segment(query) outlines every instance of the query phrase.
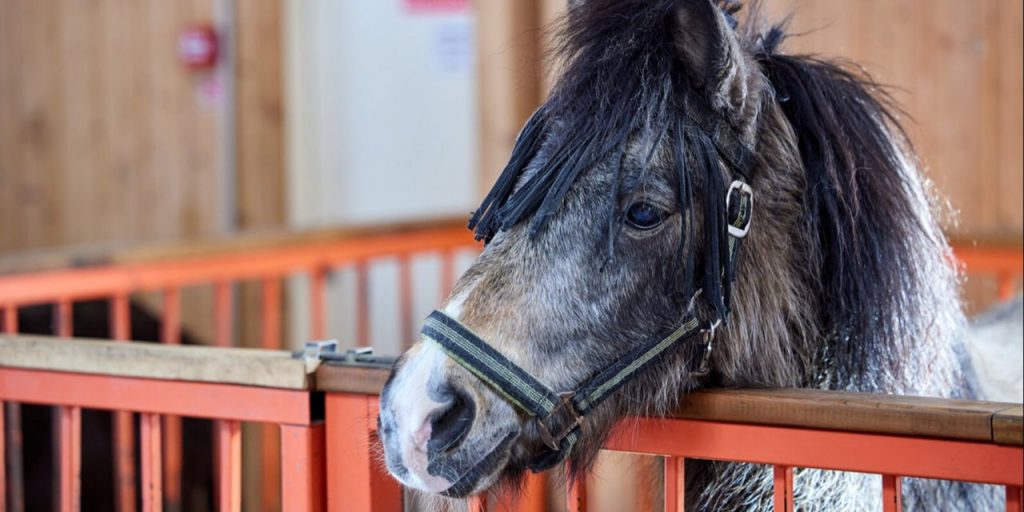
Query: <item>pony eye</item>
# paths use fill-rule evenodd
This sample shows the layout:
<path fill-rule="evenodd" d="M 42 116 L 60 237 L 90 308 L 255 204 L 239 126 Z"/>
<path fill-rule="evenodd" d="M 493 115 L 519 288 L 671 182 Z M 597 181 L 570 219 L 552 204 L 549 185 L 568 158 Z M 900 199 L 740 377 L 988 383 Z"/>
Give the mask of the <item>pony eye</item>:
<path fill-rule="evenodd" d="M 649 230 L 661 224 L 665 217 L 664 212 L 660 209 L 646 202 L 636 202 L 628 207 L 625 218 L 627 223 L 634 228 L 642 230 Z"/>

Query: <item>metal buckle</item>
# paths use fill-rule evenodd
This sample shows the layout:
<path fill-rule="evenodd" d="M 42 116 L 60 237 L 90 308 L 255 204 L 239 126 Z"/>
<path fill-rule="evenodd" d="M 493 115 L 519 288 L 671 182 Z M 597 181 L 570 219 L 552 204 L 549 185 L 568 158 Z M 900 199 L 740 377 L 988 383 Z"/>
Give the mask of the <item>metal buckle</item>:
<path fill-rule="evenodd" d="M 722 320 L 719 318 L 709 325 L 707 328 L 703 330 L 705 346 L 705 351 L 702 357 L 700 364 L 693 374 L 696 377 L 701 377 L 707 375 L 710 371 L 710 367 L 709 362 L 713 347 L 713 342 L 715 333 L 718 327 L 722 324 Z"/>
<path fill-rule="evenodd" d="M 557 435 L 553 436 L 548 427 L 539 417 L 536 421 L 539 433 L 542 440 L 547 447 L 554 451 L 560 450 L 560 442 L 573 430 L 577 427 L 582 424 L 584 417 L 580 415 L 572 401 L 574 395 L 573 391 L 558 393 L 559 401 L 555 407 L 547 417 L 549 420 L 555 417 L 558 412 L 563 409 L 570 411 L 572 421 L 563 428 Z"/>
<path fill-rule="evenodd" d="M 729 212 L 730 201 L 734 191 L 747 196 L 749 207 L 749 211 L 742 226 L 736 226 L 730 221 L 728 224 L 728 232 L 730 236 L 741 239 L 745 237 L 748 233 L 751 221 L 753 208 L 753 193 L 751 187 L 747 183 L 740 180 L 733 180 L 727 191 L 725 201 L 725 211 Z"/>

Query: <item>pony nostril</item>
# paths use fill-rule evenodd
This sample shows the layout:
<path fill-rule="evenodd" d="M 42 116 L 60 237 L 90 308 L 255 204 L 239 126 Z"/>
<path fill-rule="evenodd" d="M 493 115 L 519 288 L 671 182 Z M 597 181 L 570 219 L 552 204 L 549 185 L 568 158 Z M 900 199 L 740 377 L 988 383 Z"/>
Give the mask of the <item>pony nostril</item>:
<path fill-rule="evenodd" d="M 454 392 L 451 404 L 446 408 L 436 413 L 431 420 L 431 437 L 427 445 L 428 453 L 446 452 L 456 446 L 465 436 L 469 430 L 475 416 L 475 406 L 471 399 L 458 392 Z"/>

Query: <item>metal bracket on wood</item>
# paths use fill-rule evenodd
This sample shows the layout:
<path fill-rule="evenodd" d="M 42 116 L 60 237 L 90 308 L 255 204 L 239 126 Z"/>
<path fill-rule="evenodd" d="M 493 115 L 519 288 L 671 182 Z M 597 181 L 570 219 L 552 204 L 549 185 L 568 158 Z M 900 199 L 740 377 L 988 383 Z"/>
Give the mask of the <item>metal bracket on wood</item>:
<path fill-rule="evenodd" d="M 360 347 L 349 349 L 343 352 L 338 351 L 338 340 L 307 341 L 302 352 L 295 353 L 293 357 L 306 359 L 307 364 L 314 366 L 322 362 L 334 365 L 382 368 L 389 368 L 395 363 L 396 357 L 376 356 L 372 347 Z"/>

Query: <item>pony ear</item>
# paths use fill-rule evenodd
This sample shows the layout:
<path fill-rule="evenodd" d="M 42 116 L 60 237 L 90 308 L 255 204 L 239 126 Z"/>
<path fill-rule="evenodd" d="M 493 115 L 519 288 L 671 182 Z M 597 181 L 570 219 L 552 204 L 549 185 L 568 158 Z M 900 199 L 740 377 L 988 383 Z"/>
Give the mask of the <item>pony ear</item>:
<path fill-rule="evenodd" d="M 695 86 L 707 94 L 713 107 L 738 120 L 742 118 L 749 107 L 748 102 L 749 61 L 743 51 L 735 31 L 735 19 L 731 16 L 735 9 L 719 8 L 717 0 L 678 0 L 676 10 L 676 24 L 674 40 L 679 56 Z"/>

